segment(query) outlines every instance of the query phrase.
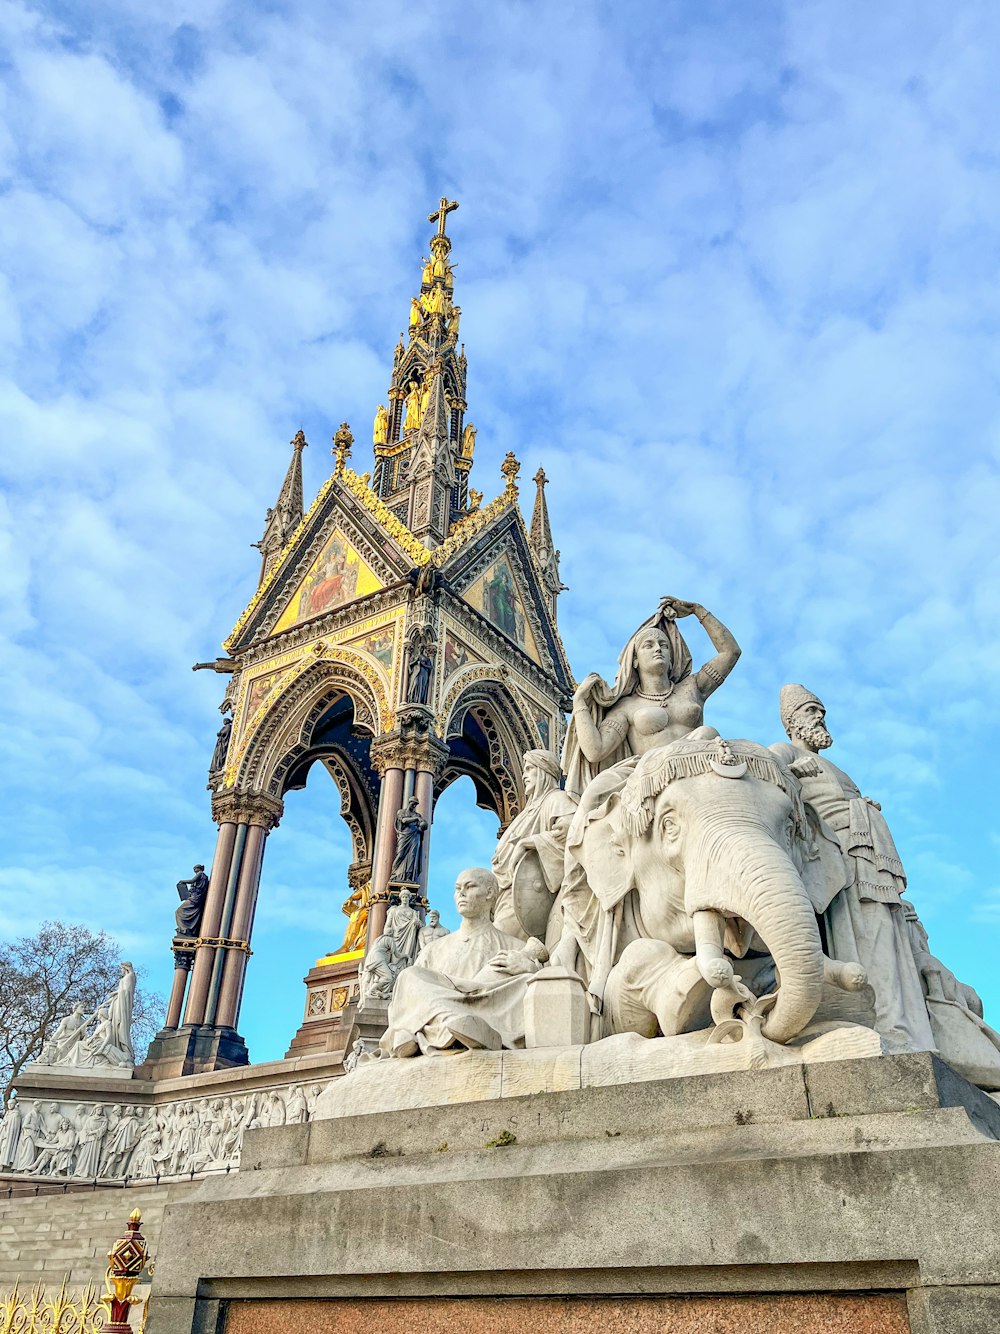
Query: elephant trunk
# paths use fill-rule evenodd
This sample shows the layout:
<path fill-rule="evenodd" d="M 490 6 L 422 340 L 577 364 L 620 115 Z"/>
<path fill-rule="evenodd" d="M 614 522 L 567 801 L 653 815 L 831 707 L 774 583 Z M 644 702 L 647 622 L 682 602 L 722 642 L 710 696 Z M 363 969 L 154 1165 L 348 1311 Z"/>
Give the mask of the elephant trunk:
<path fill-rule="evenodd" d="M 716 886 L 704 906 L 721 908 L 727 914 L 742 917 L 764 941 L 776 964 L 780 984 L 775 1005 L 764 1020 L 762 1034 L 778 1044 L 790 1041 L 812 1020 L 823 994 L 823 951 L 816 917 L 793 862 L 775 842 L 769 830 L 733 831 L 712 849 L 715 870 L 711 878 Z"/>

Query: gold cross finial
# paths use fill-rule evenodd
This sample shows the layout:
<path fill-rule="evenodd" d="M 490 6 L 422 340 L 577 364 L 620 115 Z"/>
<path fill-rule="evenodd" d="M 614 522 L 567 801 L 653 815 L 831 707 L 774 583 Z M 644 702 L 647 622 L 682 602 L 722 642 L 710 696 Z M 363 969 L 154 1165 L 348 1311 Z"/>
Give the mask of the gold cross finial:
<path fill-rule="evenodd" d="M 428 215 L 428 221 L 432 223 L 437 222 L 438 226 L 437 236 L 445 236 L 446 221 L 448 213 L 457 209 L 459 205 L 457 201 L 448 201 L 447 196 L 442 196 L 437 210 Z"/>

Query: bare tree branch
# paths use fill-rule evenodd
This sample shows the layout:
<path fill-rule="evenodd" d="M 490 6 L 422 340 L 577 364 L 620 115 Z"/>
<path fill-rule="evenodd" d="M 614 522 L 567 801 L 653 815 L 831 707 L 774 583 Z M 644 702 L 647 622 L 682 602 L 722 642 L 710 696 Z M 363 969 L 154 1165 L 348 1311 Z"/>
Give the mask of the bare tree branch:
<path fill-rule="evenodd" d="M 92 1012 L 117 984 L 122 953 L 118 943 L 104 932 L 94 933 L 84 926 L 45 921 L 35 935 L 0 944 L 0 1086 L 5 1111 L 15 1080 L 26 1064 L 37 1058 L 57 1023 L 79 1003 Z M 161 997 L 140 990 L 136 992 L 132 1033 L 137 1046 L 150 1037 L 157 1027 L 155 1016 L 164 1010 Z"/>

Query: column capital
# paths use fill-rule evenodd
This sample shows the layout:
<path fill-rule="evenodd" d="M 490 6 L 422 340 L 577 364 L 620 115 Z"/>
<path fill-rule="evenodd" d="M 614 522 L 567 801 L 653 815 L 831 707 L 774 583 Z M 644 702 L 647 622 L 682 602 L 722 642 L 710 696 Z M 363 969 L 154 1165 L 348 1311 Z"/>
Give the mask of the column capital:
<path fill-rule="evenodd" d="M 372 860 L 355 862 L 348 867 L 347 874 L 348 884 L 352 891 L 359 890 L 370 883 L 372 875 Z"/>
<path fill-rule="evenodd" d="M 429 718 L 420 710 L 421 716 L 407 717 L 399 727 L 373 741 L 370 748 L 371 763 L 383 780 L 387 771 L 392 768 L 430 772 L 436 779 L 443 772 L 450 755 L 448 746 L 436 736 L 432 730 Z"/>
<path fill-rule="evenodd" d="M 242 792 L 235 791 L 212 795 L 212 818 L 218 825 L 227 822 L 260 826 L 268 832 L 277 826 L 283 813 L 283 802 L 264 793 Z"/>
<path fill-rule="evenodd" d="M 196 945 L 197 937 L 173 937 L 172 948 L 175 964 L 175 968 L 190 971 L 192 967 Z"/>

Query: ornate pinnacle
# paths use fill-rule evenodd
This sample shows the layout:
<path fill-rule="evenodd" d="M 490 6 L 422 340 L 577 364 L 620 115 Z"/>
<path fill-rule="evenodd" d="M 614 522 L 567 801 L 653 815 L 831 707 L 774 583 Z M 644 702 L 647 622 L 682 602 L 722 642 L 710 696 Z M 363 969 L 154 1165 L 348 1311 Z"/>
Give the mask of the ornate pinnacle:
<path fill-rule="evenodd" d="M 505 479 L 507 492 L 517 496 L 517 479 L 521 465 L 512 451 L 508 451 L 501 465 L 500 470 Z"/>
<path fill-rule="evenodd" d="M 353 435 L 347 422 L 343 422 L 333 437 L 333 448 L 331 452 L 335 455 L 335 475 L 342 475 L 347 461 L 351 455 L 351 449 L 354 439 Z"/>
<path fill-rule="evenodd" d="M 300 450 L 308 446 L 308 442 L 305 437 L 303 430 L 300 428 L 290 443 L 295 450 Z"/>
<path fill-rule="evenodd" d="M 545 486 L 548 481 L 547 477 L 542 467 L 540 467 L 535 475 L 533 479 L 534 483 L 540 488 Z"/>
<path fill-rule="evenodd" d="M 129 1310 L 138 1301 L 131 1296 L 136 1283 L 151 1262 L 144 1238 L 139 1229 L 141 1221 L 141 1212 L 137 1209 L 130 1214 L 125 1233 L 115 1241 L 108 1255 L 109 1264 L 105 1274 L 106 1294 L 100 1301 L 110 1319 L 100 1327 L 111 1334 L 130 1334 Z"/>

